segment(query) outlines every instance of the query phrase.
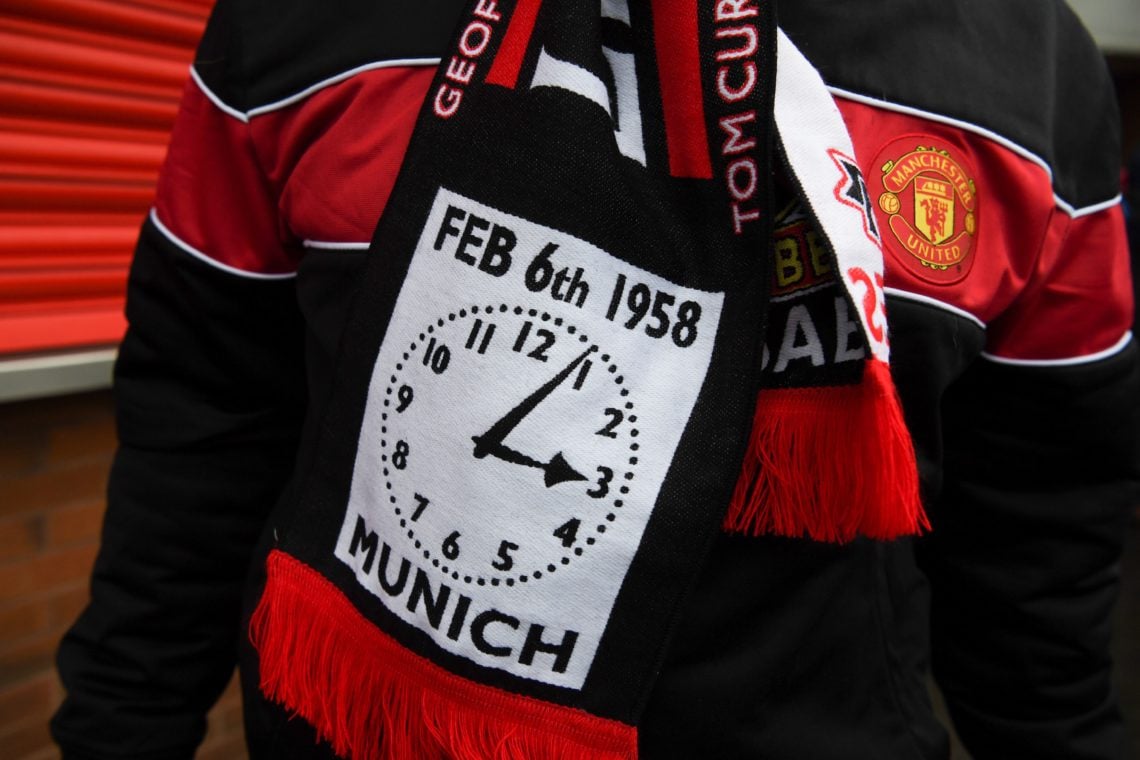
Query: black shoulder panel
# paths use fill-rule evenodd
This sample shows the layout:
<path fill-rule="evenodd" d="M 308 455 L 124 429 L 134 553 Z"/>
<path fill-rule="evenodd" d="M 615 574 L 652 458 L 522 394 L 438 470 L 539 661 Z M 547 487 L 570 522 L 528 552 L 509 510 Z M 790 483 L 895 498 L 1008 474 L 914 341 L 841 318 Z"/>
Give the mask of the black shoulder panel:
<path fill-rule="evenodd" d="M 289 97 L 318 82 L 365 64 L 394 59 L 440 57 L 448 45 L 465 0 L 326 0 L 218 0 L 200 46 L 194 68 L 212 92 L 228 105 L 243 112 Z"/>
<path fill-rule="evenodd" d="M 799 0 L 780 5 L 780 23 L 831 84 L 863 94 L 958 119 L 997 133 L 1044 159 L 1053 169 L 1055 190 L 1067 202 L 1079 208 L 1117 195 L 1119 127 L 1116 104 L 1104 61 L 1084 28 L 1062 0 L 861 0 Z M 219 0 L 200 47 L 195 67 L 207 86 L 227 104 L 242 112 L 288 97 L 315 83 L 358 66 L 384 60 L 441 56 L 449 41 L 465 0 L 334 0 Z"/>
<path fill-rule="evenodd" d="M 1054 170 L 1054 191 L 1074 207 L 1092 205 L 1118 195 L 1119 127 L 1115 98 L 1104 61 L 1084 27 L 1062 0 L 860 0 L 801 0 L 780 5 L 780 24 L 830 84 L 865 95 L 955 118 L 995 132 L 1044 159 Z"/>

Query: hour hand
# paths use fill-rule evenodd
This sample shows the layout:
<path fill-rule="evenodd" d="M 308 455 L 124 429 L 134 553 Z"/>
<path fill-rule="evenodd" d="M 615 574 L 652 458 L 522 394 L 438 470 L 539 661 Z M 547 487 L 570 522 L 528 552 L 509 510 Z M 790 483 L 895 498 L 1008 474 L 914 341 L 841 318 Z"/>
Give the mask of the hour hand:
<path fill-rule="evenodd" d="M 522 453 L 510 448 L 498 441 L 487 441 L 487 434 L 471 437 L 475 444 L 474 457 L 483 458 L 489 455 L 510 463 L 539 468 L 544 468 L 546 465 Z"/>
<path fill-rule="evenodd" d="M 561 452 L 554 454 L 548 463 L 541 462 L 508 447 L 501 443 L 486 443 L 483 436 L 474 436 L 475 448 L 475 457 L 480 458 L 489 455 L 507 462 L 536 468 L 544 470 L 544 483 L 548 488 L 563 482 L 584 480 L 588 479 L 572 467 L 565 459 Z"/>

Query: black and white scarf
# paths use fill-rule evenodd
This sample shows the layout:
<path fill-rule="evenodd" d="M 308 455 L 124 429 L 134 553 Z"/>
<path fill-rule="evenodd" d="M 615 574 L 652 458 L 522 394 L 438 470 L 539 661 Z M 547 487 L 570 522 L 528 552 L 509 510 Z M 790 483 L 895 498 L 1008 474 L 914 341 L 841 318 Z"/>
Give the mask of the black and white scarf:
<path fill-rule="evenodd" d="M 814 69 L 776 28 L 771 1 L 475 0 L 466 11 L 425 103 L 397 184 L 372 241 L 366 273 L 338 356 L 336 393 L 267 565 L 267 584 L 251 625 L 265 693 L 311 722 L 342 756 L 357 758 L 632 758 L 637 756 L 637 725 L 681 607 L 719 530 L 838 541 L 913 533 L 923 525 L 912 452 L 890 380 L 880 248 L 867 193 L 839 113 Z M 820 364 L 795 327 L 777 337 L 765 326 L 789 299 L 771 289 L 776 173 L 799 199 L 800 214 L 822 233 L 836 318 L 839 362 Z M 763 371 L 798 359 L 803 372 Z"/>

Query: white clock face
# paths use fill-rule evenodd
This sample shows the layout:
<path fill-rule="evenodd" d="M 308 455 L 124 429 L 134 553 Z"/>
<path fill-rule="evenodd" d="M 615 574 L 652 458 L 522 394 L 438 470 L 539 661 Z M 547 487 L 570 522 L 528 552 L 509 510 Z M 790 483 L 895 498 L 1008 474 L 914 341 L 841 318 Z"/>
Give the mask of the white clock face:
<path fill-rule="evenodd" d="M 334 553 L 386 610 L 448 651 L 478 664 L 561 687 L 582 687 L 629 569 L 637 554 L 708 367 L 723 296 L 681 286 L 632 265 L 579 238 L 441 189 L 425 223 L 377 355 L 359 434 L 348 502 Z"/>
<path fill-rule="evenodd" d="M 623 506 L 637 483 L 639 415 L 619 361 L 576 325 L 542 310 L 501 303 L 460 307 L 425 325 L 390 372 L 385 393 L 378 466 L 383 473 L 384 500 L 398 520 L 404 550 L 462 585 L 497 586 L 539 582 L 587 554 L 621 518 Z M 476 403 L 463 403 L 464 394 L 498 385 L 503 387 Z M 468 473 L 439 471 L 439 461 L 471 463 Z"/>

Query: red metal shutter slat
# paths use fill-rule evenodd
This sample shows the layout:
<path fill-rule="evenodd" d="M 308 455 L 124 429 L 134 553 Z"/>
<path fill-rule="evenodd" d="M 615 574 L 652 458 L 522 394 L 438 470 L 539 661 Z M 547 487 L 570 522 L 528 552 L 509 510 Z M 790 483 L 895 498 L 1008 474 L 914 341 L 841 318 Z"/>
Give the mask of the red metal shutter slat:
<path fill-rule="evenodd" d="M 213 1 L 206 0 L 5 0 L 0 11 L 0 358 L 21 353 L 66 350 L 117 343 L 124 329 L 123 302 L 127 269 L 137 231 L 153 199 L 154 184 L 194 48 Z"/>
<path fill-rule="evenodd" d="M 6 14 L 55 23 L 61 27 L 94 30 L 116 37 L 135 39 L 142 38 L 178 44 L 191 50 L 200 35 L 205 16 L 211 4 L 206 2 L 198 3 L 122 2 L 118 0 L 5 0 Z"/>

